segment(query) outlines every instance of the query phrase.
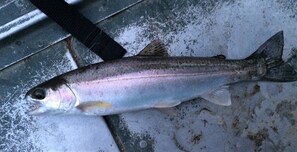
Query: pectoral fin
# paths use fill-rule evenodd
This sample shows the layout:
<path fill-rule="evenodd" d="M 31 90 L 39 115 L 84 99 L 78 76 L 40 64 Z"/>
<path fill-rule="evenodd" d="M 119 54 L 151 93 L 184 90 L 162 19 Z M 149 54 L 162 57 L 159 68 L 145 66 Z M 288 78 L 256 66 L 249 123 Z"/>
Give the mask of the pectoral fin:
<path fill-rule="evenodd" d="M 213 103 L 220 105 L 226 106 L 230 106 L 231 104 L 231 95 L 229 89 L 229 87 L 227 86 L 223 86 L 218 89 L 214 90 L 210 92 L 208 92 L 202 95 L 201 97 Z"/>
<path fill-rule="evenodd" d="M 93 110 L 98 108 L 99 109 L 105 109 L 113 107 L 111 106 L 113 105 L 107 102 L 97 101 L 99 102 L 88 102 L 79 104 L 76 108 L 83 112 L 85 112 Z"/>

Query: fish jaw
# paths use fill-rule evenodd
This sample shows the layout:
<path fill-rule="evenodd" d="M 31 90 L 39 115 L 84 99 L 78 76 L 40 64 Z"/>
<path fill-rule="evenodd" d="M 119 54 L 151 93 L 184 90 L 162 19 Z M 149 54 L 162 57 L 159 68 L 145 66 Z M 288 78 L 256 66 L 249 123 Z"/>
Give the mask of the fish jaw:
<path fill-rule="evenodd" d="M 35 116 L 43 114 L 48 112 L 51 111 L 49 108 L 42 106 L 38 106 L 40 107 L 37 107 L 27 113 L 30 115 L 35 115 Z"/>

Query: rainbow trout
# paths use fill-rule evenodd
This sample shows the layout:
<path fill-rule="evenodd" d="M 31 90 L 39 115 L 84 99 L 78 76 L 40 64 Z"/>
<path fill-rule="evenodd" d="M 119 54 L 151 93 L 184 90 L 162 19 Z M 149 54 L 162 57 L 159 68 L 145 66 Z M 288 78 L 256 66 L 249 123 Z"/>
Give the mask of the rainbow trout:
<path fill-rule="evenodd" d="M 115 60 L 102 62 L 77 69 L 56 77 L 37 86 L 29 91 L 25 98 L 35 103 L 36 107 L 30 114 L 39 114 L 51 111 L 67 112 L 72 111 L 78 111 L 84 114 L 91 115 L 106 115 L 117 114 L 126 112 L 151 108 L 163 108 L 176 106 L 182 102 L 199 97 L 201 97 L 216 104 L 226 106 L 231 105 L 231 96 L 229 92 L 229 86 L 237 82 L 250 81 L 265 81 L 282 82 L 297 81 L 297 76 L 296 69 L 286 62 L 282 61 L 283 44 L 284 46 L 283 33 L 282 31 L 274 35 L 261 46 L 257 51 L 247 58 L 243 60 L 227 60 L 221 57 L 204 58 L 196 57 L 169 57 L 164 45 L 158 41 L 154 41 L 146 47 L 138 55 Z"/>

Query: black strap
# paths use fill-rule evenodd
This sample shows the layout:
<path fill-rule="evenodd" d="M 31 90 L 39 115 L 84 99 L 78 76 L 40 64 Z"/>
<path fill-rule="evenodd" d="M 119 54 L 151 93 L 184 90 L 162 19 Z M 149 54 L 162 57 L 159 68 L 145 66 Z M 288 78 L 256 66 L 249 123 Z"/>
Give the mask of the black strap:
<path fill-rule="evenodd" d="M 98 55 L 104 60 L 108 60 L 117 59 L 123 57 L 126 51 L 123 47 L 111 38 L 104 32 L 94 24 L 77 11 L 74 7 L 70 5 L 63 0 L 30 0 L 35 6 L 52 19 L 81 42 L 91 50 Z"/>

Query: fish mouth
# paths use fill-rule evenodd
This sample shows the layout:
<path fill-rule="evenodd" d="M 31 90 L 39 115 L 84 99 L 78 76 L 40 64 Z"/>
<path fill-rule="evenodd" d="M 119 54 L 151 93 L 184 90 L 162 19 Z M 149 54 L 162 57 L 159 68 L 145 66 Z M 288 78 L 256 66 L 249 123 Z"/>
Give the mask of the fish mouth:
<path fill-rule="evenodd" d="M 41 114 L 45 112 L 44 108 L 41 104 L 36 102 L 32 102 L 29 110 L 27 113 L 29 115 L 37 115 Z"/>

